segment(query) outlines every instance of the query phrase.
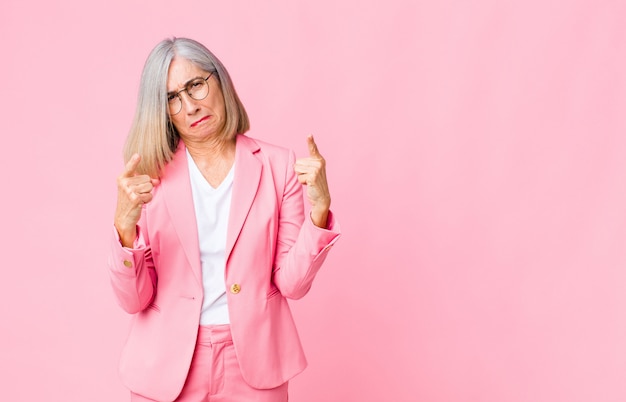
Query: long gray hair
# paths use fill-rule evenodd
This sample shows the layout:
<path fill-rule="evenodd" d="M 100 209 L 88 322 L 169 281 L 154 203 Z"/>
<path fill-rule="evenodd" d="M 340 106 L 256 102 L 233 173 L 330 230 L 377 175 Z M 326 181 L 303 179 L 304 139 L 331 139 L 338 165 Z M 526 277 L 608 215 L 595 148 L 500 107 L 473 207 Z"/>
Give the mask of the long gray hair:
<path fill-rule="evenodd" d="M 247 113 L 236 92 L 228 72 L 218 58 L 199 42 L 186 38 L 174 38 L 161 41 L 152 51 L 146 61 L 141 78 L 136 110 L 132 125 L 124 147 L 124 159 L 126 163 L 137 152 L 143 157 L 138 168 L 139 173 L 147 174 L 153 177 L 159 177 L 164 166 L 171 160 L 180 140 L 178 133 L 169 118 L 167 99 L 167 81 L 170 64 L 174 57 L 187 59 L 206 72 L 211 72 L 219 81 L 224 100 L 226 119 L 222 135 L 224 140 L 228 140 L 249 130 L 249 121 Z"/>

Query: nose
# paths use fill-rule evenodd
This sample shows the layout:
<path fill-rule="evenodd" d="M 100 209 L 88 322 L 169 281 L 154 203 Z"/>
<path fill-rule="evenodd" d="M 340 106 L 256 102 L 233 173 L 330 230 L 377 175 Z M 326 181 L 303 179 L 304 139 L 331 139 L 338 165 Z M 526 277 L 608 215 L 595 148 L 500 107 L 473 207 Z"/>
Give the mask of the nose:
<path fill-rule="evenodd" d="M 183 92 L 181 92 L 179 96 L 181 100 L 182 105 L 182 109 L 185 113 L 190 114 L 191 114 L 198 110 L 197 101 L 189 96 L 184 90 Z"/>

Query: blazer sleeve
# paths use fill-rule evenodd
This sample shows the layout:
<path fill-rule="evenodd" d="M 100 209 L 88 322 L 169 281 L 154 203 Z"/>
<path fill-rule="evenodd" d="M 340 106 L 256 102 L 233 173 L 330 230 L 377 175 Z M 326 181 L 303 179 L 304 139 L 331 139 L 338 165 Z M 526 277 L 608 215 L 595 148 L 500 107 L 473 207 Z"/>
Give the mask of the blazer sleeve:
<path fill-rule="evenodd" d="M 293 166 L 295 162 L 295 154 L 291 150 L 286 169 L 284 190 L 279 215 L 279 225 L 277 237 L 276 254 L 273 269 L 273 281 L 284 297 L 298 299 L 304 296 L 310 289 L 315 276 L 321 267 L 331 248 L 340 236 L 340 227 L 331 210 L 328 215 L 327 228 L 320 228 L 314 225 L 310 217 L 304 218 L 303 195 L 302 185 L 298 181 Z"/>
<path fill-rule="evenodd" d="M 133 314 L 143 310 L 153 301 L 156 293 L 157 277 L 150 247 L 141 224 L 137 226 L 137 238 L 132 249 L 122 246 L 117 231 L 113 226 L 109 258 L 109 271 L 111 284 L 118 303 L 126 312 Z M 141 217 L 144 221 L 145 210 Z"/>

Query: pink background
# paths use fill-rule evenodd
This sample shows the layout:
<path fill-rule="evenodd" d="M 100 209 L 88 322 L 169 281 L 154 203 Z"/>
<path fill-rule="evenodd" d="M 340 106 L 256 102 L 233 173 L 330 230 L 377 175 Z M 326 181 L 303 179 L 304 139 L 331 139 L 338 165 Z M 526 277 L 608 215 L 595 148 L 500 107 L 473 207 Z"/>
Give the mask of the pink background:
<path fill-rule="evenodd" d="M 106 273 L 106 248 L 115 202 L 115 178 L 122 168 L 121 148 L 131 121 L 141 68 L 150 49 L 162 38 L 173 35 L 194 37 L 207 45 L 226 63 L 254 125 L 250 135 L 306 153 L 305 135 L 313 132 L 328 164 L 334 209 L 345 230 L 309 296 L 292 304 L 311 367 L 291 383 L 291 400 L 300 402 L 343 401 L 515 402 L 520 401 L 626 401 L 626 41 L 625 2 L 605 0 L 515 1 L 500 0 L 272 1 L 3 1 L 0 6 L 2 155 L 0 322 L 0 399 L 10 401 L 126 401 L 128 395 L 117 377 L 117 361 L 130 319 L 115 304 Z"/>

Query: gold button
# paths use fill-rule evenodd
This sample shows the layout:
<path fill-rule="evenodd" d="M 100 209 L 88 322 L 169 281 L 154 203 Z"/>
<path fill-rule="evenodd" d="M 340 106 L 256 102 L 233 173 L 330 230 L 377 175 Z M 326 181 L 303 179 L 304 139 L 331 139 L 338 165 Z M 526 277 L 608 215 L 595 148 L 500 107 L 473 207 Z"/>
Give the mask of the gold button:
<path fill-rule="evenodd" d="M 238 294 L 240 292 L 241 288 L 241 286 L 240 285 L 235 283 L 235 284 L 232 285 L 230 291 L 234 294 Z"/>
<path fill-rule="evenodd" d="M 125 267 L 130 268 L 133 266 L 132 262 L 128 260 L 124 260 L 124 262 L 123 263 Z"/>

